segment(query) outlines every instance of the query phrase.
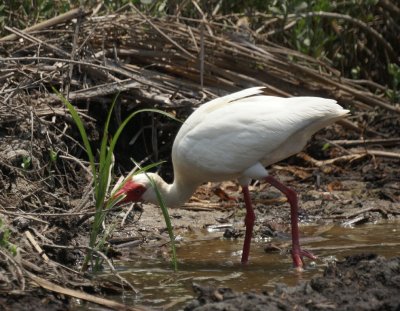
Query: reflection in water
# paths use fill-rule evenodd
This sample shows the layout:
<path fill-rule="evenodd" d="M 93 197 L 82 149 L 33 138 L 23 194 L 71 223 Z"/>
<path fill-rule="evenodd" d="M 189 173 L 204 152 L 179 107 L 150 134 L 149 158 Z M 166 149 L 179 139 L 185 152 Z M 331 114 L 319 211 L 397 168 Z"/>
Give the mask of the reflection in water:
<path fill-rule="evenodd" d="M 203 232 L 201 236 L 188 236 L 178 249 L 179 271 L 174 274 L 168 262 L 157 260 L 152 261 L 120 262 L 118 266 L 121 273 L 140 290 L 140 295 L 133 297 L 109 297 L 122 300 L 126 303 L 150 306 L 161 306 L 170 310 L 178 310 L 187 299 L 193 298 L 192 283 L 222 287 L 230 287 L 238 291 L 246 291 L 255 290 L 260 291 L 273 289 L 276 283 L 284 283 L 288 285 L 295 285 L 301 281 L 310 279 L 313 275 L 323 270 L 325 263 L 335 258 L 339 260 L 348 255 L 372 252 L 388 257 L 400 256 L 400 234 L 397 223 L 393 222 L 347 228 L 336 226 L 310 226 L 302 227 L 302 232 L 308 237 L 315 237 L 301 241 L 305 250 L 312 250 L 319 258 L 315 265 L 304 272 L 298 273 L 291 269 L 292 261 L 290 256 L 277 253 L 264 253 L 265 242 L 255 241 L 252 246 L 250 261 L 247 266 L 241 266 L 240 260 L 242 241 L 227 240 L 219 238 L 209 239 L 209 234 Z"/>

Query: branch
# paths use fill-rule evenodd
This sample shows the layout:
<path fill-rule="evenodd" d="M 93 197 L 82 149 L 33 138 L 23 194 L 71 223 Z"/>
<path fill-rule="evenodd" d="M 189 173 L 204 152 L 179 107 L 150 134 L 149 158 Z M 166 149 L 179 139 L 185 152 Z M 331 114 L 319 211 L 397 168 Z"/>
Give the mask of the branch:
<path fill-rule="evenodd" d="M 143 308 L 133 307 L 118 302 L 88 294 L 82 291 L 75 290 L 63 287 L 39 277 L 38 277 L 33 274 L 25 271 L 29 278 L 41 287 L 48 290 L 66 295 L 105 306 L 112 309 L 117 310 L 140 311 L 147 310 Z"/>
<path fill-rule="evenodd" d="M 78 8 L 69 11 L 65 13 L 47 20 L 24 29 L 23 32 L 30 32 L 38 30 L 41 30 L 68 21 L 81 15 L 85 15 L 90 14 L 90 11 L 84 11 L 80 8 Z M 17 39 L 17 35 L 13 34 L 11 34 L 1 38 L 0 37 L 0 42 L 8 41 L 12 41 L 16 39 Z"/>

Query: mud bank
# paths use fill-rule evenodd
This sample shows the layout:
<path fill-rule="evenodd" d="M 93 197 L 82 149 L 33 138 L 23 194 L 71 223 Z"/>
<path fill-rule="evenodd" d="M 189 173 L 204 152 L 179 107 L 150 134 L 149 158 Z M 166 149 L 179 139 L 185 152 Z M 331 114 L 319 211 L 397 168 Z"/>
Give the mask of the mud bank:
<path fill-rule="evenodd" d="M 400 310 L 400 257 L 388 259 L 371 254 L 346 257 L 344 261 L 330 264 L 325 270 L 323 275 L 314 278 L 295 287 L 287 287 L 283 285 L 277 285 L 275 291 L 260 293 L 236 293 L 226 287 L 217 289 L 194 286 L 195 290 L 198 294 L 198 298 L 192 301 L 185 307 L 184 311 L 198 311 L 273 310 Z"/>

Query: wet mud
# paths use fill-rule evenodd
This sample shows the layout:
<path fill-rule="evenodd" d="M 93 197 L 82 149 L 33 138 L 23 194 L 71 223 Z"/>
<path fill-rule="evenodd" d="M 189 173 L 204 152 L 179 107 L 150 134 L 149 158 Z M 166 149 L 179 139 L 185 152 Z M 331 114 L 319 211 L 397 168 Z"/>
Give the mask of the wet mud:
<path fill-rule="evenodd" d="M 310 280 L 294 287 L 288 287 L 284 285 L 276 285 L 275 291 L 259 293 L 255 292 L 243 293 L 237 293 L 228 288 L 217 288 L 202 287 L 194 285 L 194 290 L 198 295 L 197 299 L 190 302 L 183 310 L 188 311 L 202 311 L 269 310 L 372 310 L 400 310 L 400 257 L 388 259 L 372 254 L 362 254 L 364 255 L 350 256 L 340 262 L 330 263 L 321 276 L 314 277 Z"/>

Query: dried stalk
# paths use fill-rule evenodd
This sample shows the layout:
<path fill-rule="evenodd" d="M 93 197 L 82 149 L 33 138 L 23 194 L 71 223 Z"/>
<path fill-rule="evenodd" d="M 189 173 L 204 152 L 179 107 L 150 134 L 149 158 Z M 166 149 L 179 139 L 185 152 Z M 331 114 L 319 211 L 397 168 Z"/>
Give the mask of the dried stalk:
<path fill-rule="evenodd" d="M 23 32 L 30 32 L 52 27 L 61 23 L 64 23 L 76 17 L 86 15 L 91 13 L 88 11 L 84 12 L 81 8 L 77 8 L 69 11 L 65 13 L 45 21 L 24 29 Z M 18 38 L 15 34 L 11 34 L 2 38 L 0 38 L 0 42 L 7 41 L 12 41 Z"/>

